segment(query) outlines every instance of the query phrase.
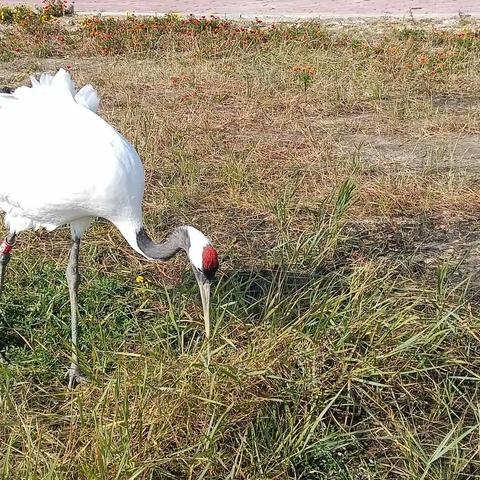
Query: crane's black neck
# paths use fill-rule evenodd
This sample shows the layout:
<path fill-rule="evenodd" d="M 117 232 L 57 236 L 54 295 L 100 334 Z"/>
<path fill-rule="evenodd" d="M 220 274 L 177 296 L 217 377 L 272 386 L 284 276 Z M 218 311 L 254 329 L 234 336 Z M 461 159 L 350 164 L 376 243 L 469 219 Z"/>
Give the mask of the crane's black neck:
<path fill-rule="evenodd" d="M 187 252 L 190 247 L 190 241 L 187 229 L 184 227 L 178 227 L 168 236 L 164 242 L 158 244 L 151 240 L 151 239 L 147 234 L 143 226 L 137 233 L 136 240 L 137 238 L 137 243 L 142 252 L 149 258 L 159 260 L 167 260 L 171 258 L 181 250 L 183 250 Z"/>

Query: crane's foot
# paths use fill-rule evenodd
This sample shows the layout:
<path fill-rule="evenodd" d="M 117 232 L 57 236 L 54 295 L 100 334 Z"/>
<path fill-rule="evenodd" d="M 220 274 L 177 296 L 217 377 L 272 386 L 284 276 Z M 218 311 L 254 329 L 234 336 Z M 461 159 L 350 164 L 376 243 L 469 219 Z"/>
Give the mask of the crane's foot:
<path fill-rule="evenodd" d="M 70 389 L 74 389 L 76 385 L 88 383 L 89 381 L 82 373 L 79 368 L 77 364 L 73 363 L 72 363 L 69 369 L 67 374 L 69 378 L 68 387 Z"/>

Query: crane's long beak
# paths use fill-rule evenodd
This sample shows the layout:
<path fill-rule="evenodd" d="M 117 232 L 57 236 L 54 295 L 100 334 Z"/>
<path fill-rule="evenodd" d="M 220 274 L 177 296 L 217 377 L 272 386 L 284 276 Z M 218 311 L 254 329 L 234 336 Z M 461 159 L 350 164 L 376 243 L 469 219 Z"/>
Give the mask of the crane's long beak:
<path fill-rule="evenodd" d="M 206 338 L 209 339 L 210 335 L 210 282 L 208 281 L 203 282 L 202 280 L 197 279 L 198 284 L 199 286 L 202 303 L 204 316 Z"/>

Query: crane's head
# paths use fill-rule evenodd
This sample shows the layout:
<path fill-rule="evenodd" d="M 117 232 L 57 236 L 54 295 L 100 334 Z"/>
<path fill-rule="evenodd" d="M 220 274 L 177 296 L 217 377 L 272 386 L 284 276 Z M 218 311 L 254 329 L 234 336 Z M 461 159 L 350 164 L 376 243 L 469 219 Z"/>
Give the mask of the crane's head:
<path fill-rule="evenodd" d="M 194 227 L 188 226 L 187 229 L 189 244 L 187 252 L 196 279 L 199 286 L 202 302 L 205 320 L 206 336 L 209 337 L 210 333 L 209 304 L 210 304 L 210 284 L 214 277 L 219 265 L 218 256 L 217 252 L 207 237 Z"/>

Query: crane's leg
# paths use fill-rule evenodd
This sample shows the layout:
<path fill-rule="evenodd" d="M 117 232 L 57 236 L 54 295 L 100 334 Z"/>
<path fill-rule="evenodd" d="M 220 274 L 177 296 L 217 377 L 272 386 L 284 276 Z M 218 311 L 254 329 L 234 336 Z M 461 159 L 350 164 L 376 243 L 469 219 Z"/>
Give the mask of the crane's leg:
<path fill-rule="evenodd" d="M 14 245 L 16 238 L 16 233 L 12 233 L 7 236 L 3 242 L 0 247 L 0 297 L 2 292 L 5 280 L 6 271 L 7 265 L 10 259 L 11 254 L 10 253 Z M 4 353 L 0 350 L 0 362 L 7 362 Z"/>
<path fill-rule="evenodd" d="M 80 282 L 80 278 L 78 266 L 80 241 L 80 238 L 74 237 L 70 253 L 66 274 L 69 289 L 71 309 L 71 330 L 72 352 L 72 362 L 68 371 L 69 377 L 69 388 L 71 389 L 78 383 L 82 383 L 86 382 L 86 378 L 81 373 L 78 363 L 77 347 L 78 331 L 78 287 Z"/>

